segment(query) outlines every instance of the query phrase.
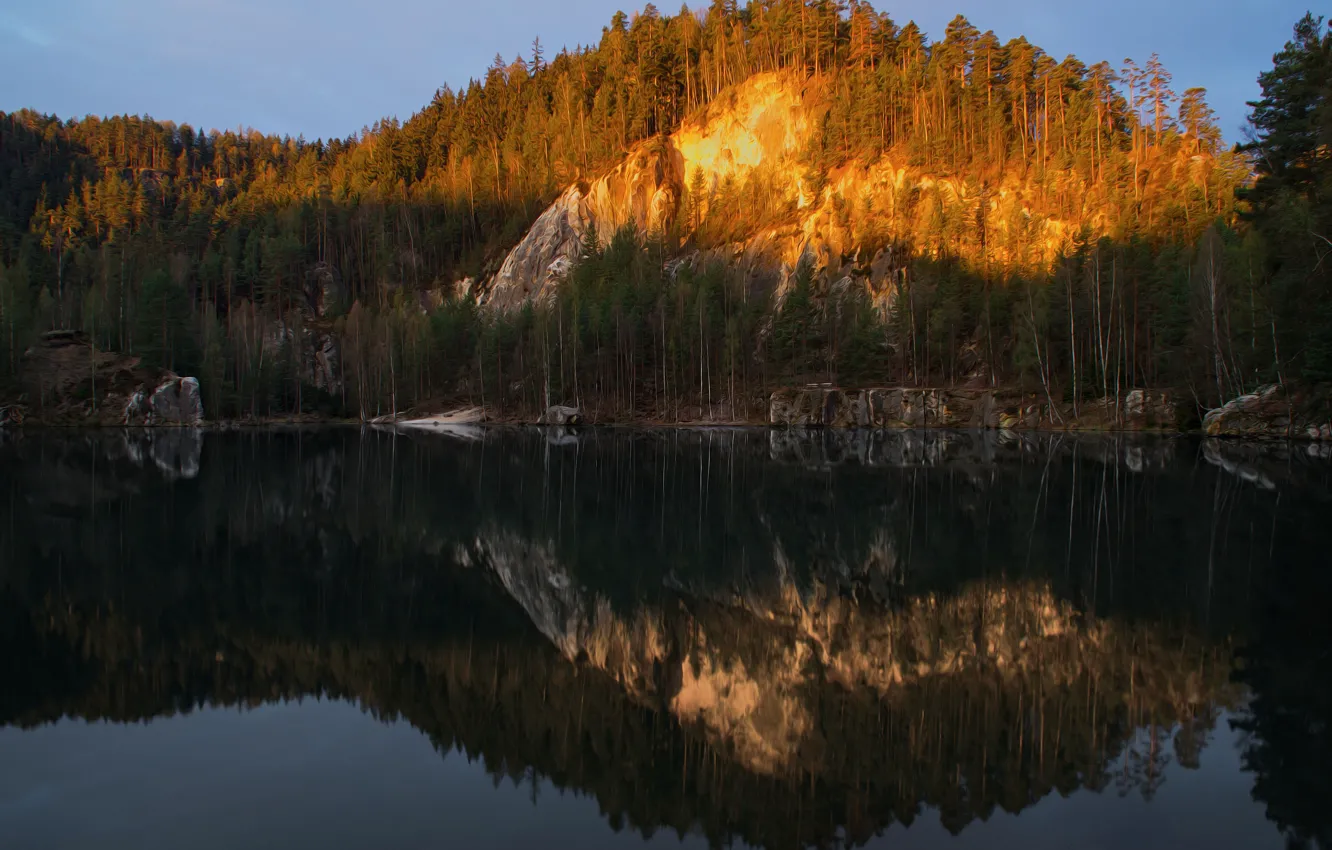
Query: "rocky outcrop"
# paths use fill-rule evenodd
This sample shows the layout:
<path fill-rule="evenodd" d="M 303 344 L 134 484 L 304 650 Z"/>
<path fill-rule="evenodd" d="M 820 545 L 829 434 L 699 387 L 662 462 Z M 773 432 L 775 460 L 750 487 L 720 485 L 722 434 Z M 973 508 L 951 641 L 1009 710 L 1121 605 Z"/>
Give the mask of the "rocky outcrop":
<path fill-rule="evenodd" d="M 1285 437 L 1291 436 L 1291 410 L 1285 394 L 1279 385 L 1270 385 L 1250 394 L 1245 394 L 1206 414 L 1203 423 L 1203 431 L 1210 436 Z"/>
<path fill-rule="evenodd" d="M 1178 426 L 1179 419 L 1174 399 L 1169 392 L 1138 389 L 1133 389 L 1125 397 L 1123 403 L 1123 416 L 1127 421 L 1162 428 L 1172 429 Z"/>
<path fill-rule="evenodd" d="M 315 336 L 311 350 L 311 355 L 306 364 L 307 372 L 302 376 L 317 388 L 335 396 L 340 394 L 343 388 L 342 381 L 340 338 L 332 333 L 323 333 Z"/>
<path fill-rule="evenodd" d="M 548 408 L 540 419 L 540 424 L 563 426 L 571 426 L 583 424 L 584 417 L 580 408 L 563 405 L 555 405 Z"/>
<path fill-rule="evenodd" d="M 284 321 L 278 321 L 265 336 L 263 340 L 265 355 L 275 358 L 291 357 L 293 350 L 298 360 L 299 375 L 304 384 L 337 396 L 343 391 L 340 336 L 310 323 L 301 324 L 298 329 Z"/>
<path fill-rule="evenodd" d="M 674 224 L 691 185 L 702 193 L 694 202 L 699 215 L 723 187 L 736 188 L 761 167 L 769 186 L 793 206 L 798 202 L 801 168 L 797 163 L 818 106 L 794 78 L 767 73 L 751 79 L 700 117 L 671 135 L 639 144 L 622 163 L 598 178 L 571 186 L 540 216 L 490 281 L 474 289 L 480 303 L 505 310 L 549 298 L 590 235 L 604 246 L 623 225 L 632 224 L 641 233 L 665 232 Z M 755 234 L 766 265 L 780 266 L 784 257 L 793 269 L 802 247 L 792 250 L 785 237 L 774 255 L 769 234 Z M 740 254 L 755 254 L 738 245 Z"/>
<path fill-rule="evenodd" d="M 640 233 L 673 232 L 694 243 L 693 259 L 706 263 L 716 259 L 745 275 L 748 285 L 774 292 L 780 304 L 802 259 L 811 260 L 823 284 L 863 286 L 877 307 L 887 308 L 905 283 L 904 270 L 910 253 L 936 250 L 938 219 L 977 221 L 985 237 L 984 252 L 991 261 L 1043 267 L 1069 247 L 1075 227 L 1035 211 L 1048 187 L 1039 187 L 1014 173 L 998 184 L 975 185 L 974 181 L 928 172 L 888 156 L 852 159 L 822 174 L 814 191 L 804 153 L 837 93 L 822 83 L 779 72 L 755 75 L 716 99 L 708 108 L 670 135 L 641 142 L 611 172 L 568 186 L 504 260 L 498 272 L 472 289 L 480 303 L 506 310 L 549 297 L 590 234 L 604 246 L 621 226 L 632 222 Z M 1048 177 L 1065 196 L 1085 198 L 1079 221 L 1099 236 L 1109 228 L 1109 200 L 1081 183 L 1073 170 L 1064 170 Z M 960 247 L 965 252 L 982 250 L 979 242 Z"/>
<path fill-rule="evenodd" d="M 97 349 L 85 333 L 69 330 L 57 330 L 44 333 L 23 353 L 17 401 L 25 410 L 27 424 L 58 425 L 115 425 L 121 423 L 126 405 L 136 388 L 156 386 L 161 375 L 159 370 L 143 366 L 136 356 Z M 0 400 L 7 404 L 14 399 L 5 398 Z"/>
<path fill-rule="evenodd" d="M 325 262 L 318 262 L 307 274 L 307 299 L 311 310 L 315 316 L 323 318 L 333 314 L 343 307 L 345 300 L 345 290 L 339 270 L 334 266 Z"/>
<path fill-rule="evenodd" d="M 918 389 L 912 388 L 847 389 L 824 386 L 776 390 L 769 399 L 769 424 L 783 426 L 819 426 L 837 428 L 914 428 L 1031 429 L 1043 427 L 1069 427 L 1075 424 L 1072 410 L 1064 405 L 1053 410 L 1043 395 L 983 389 L 949 388 Z M 1179 424 L 1169 392 L 1136 390 L 1128 393 L 1118 407 L 1112 399 L 1084 406 L 1082 425 L 1129 430 L 1161 429 L 1176 430 Z"/>
<path fill-rule="evenodd" d="M 510 252 L 480 299 L 485 304 L 501 310 L 513 309 L 529 301 L 548 299 L 581 251 L 586 235 L 594 235 L 599 243 L 606 244 L 622 226 L 632 223 L 642 233 L 659 232 L 670 226 L 677 211 L 683 181 L 682 162 L 678 152 L 668 144 L 643 146 L 637 154 L 591 184 L 571 186 L 538 218 L 521 242 Z"/>
<path fill-rule="evenodd" d="M 579 253 L 583 234 L 589 225 L 582 194 L 577 187 L 571 187 L 538 218 L 521 242 L 508 254 L 486 293 L 478 300 L 500 310 L 514 309 L 529 301 L 540 301 L 550 298 L 557 284 Z M 465 291 L 470 293 L 474 287 L 468 286 Z"/>
<path fill-rule="evenodd" d="M 148 403 L 150 411 L 147 424 L 162 425 L 195 426 L 203 424 L 203 408 L 199 382 L 196 378 L 171 376 L 162 382 L 153 393 Z"/>
<path fill-rule="evenodd" d="M 123 410 L 121 424 L 131 426 L 163 425 L 174 426 L 197 426 L 203 423 L 203 408 L 199 382 L 196 378 L 168 375 L 151 394 L 142 386 L 130 393 Z"/>
<path fill-rule="evenodd" d="M 1262 439 L 1306 439 L 1320 441 L 1332 441 L 1332 406 L 1327 399 L 1319 399 L 1306 390 L 1275 384 L 1259 388 L 1254 392 L 1240 396 L 1207 413 L 1203 421 L 1203 431 L 1210 437 L 1240 437 Z"/>

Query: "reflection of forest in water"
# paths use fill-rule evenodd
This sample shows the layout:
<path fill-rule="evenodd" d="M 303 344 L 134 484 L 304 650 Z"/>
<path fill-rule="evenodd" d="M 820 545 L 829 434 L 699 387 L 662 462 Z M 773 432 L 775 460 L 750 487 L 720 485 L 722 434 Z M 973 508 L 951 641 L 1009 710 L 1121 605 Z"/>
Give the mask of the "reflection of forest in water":
<path fill-rule="evenodd" d="M 862 840 L 933 805 L 951 829 L 1081 787 L 1152 796 L 1168 764 L 1195 767 L 1224 708 L 1238 716 L 1257 797 L 1292 839 L 1328 843 L 1330 634 L 1321 610 L 1332 595 L 1324 560 L 1332 466 L 1302 451 L 1178 441 L 925 433 L 793 435 L 766 431 L 594 431 L 579 436 L 531 431 L 412 437 L 333 430 L 199 436 L 193 432 L 31 433 L 0 448 L 0 669 L 0 722 L 28 726 L 68 716 L 128 720 L 319 693 L 353 699 L 378 716 L 406 718 L 442 748 L 458 746 L 501 776 L 545 775 L 558 786 L 595 795 L 611 821 L 649 831 L 699 826 L 713 837 L 768 845 Z"/>

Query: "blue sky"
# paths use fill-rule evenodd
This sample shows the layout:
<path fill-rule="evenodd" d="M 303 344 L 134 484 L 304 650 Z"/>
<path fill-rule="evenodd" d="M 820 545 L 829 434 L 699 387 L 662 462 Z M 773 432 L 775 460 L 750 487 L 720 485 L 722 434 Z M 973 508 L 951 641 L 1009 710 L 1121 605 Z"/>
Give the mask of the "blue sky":
<path fill-rule="evenodd" d="M 550 56 L 560 47 L 596 41 L 615 10 L 635 11 L 643 3 L 591 0 L 226 0 L 0 0 L 0 111 L 30 107 L 64 117 L 131 112 L 208 128 L 251 126 L 264 131 L 316 137 L 346 136 L 388 114 L 407 119 L 444 83 L 459 87 L 485 70 L 497 52 L 507 59 L 527 54 L 533 37 L 539 35 Z M 1257 96 L 1256 78 L 1313 0 L 912 0 L 874 3 L 901 24 L 913 18 L 933 38 L 941 38 L 947 21 L 960 11 L 982 30 L 993 29 L 1002 40 L 1021 34 L 1059 58 L 1071 52 L 1090 64 L 1105 58 L 1117 67 L 1126 56 L 1142 62 L 1157 51 L 1174 75 L 1177 92 L 1194 85 L 1207 87 L 1227 141 L 1239 140 L 1248 100 Z M 669 0 L 660 0 L 663 12 L 678 8 Z"/>

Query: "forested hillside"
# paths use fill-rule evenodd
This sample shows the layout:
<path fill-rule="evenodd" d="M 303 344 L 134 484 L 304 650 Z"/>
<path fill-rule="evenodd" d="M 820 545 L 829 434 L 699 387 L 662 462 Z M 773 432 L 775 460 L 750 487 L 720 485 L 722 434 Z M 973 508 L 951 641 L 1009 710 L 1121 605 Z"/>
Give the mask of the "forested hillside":
<path fill-rule="evenodd" d="M 604 418 L 744 416 L 774 387 L 800 382 L 1017 385 L 1064 402 L 1112 395 L 1132 387 L 1175 387 L 1205 406 L 1274 379 L 1332 379 L 1329 236 L 1330 39 L 1321 19 L 1305 18 L 1262 81 L 1252 143 L 1227 151 L 1201 88 L 1179 91 L 1156 57 L 1116 64 L 1055 58 L 1020 37 L 1004 44 L 959 16 L 933 44 L 913 23 L 900 26 L 862 1 L 754 0 L 744 7 L 718 0 L 704 13 L 616 15 L 596 45 L 546 57 L 538 40 L 527 58 L 501 59 L 463 91 L 444 90 L 405 123 L 389 118 L 346 139 L 321 141 L 210 131 L 135 116 L 65 120 L 26 110 L 0 117 L 0 394 L 40 408 L 25 350 L 47 329 L 83 329 L 99 348 L 141 357 L 144 365 L 201 376 L 209 418 L 274 415 L 303 409 L 353 416 L 457 402 L 482 403 L 504 415 L 526 415 L 555 400 L 595 405 Z M 499 308 L 485 305 L 506 254 L 568 186 L 588 188 L 612 170 L 670 152 L 673 138 L 724 122 L 760 80 L 777 80 L 803 112 L 799 152 L 787 161 L 684 172 L 662 226 L 580 234 L 584 244 L 550 296 Z M 797 240 L 764 275 L 735 261 L 761 234 L 845 232 L 833 257 Z M 106 391 L 89 380 L 88 405 Z"/>

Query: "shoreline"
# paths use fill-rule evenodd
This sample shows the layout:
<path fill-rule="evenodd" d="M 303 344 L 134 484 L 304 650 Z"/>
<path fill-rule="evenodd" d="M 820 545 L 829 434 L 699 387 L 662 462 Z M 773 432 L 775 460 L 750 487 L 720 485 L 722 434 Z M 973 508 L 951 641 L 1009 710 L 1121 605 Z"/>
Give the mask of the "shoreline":
<path fill-rule="evenodd" d="M 506 419 L 436 425 L 415 423 L 410 420 L 383 422 L 338 418 L 204 421 L 194 424 L 167 423 L 135 424 L 94 422 L 47 422 L 28 420 L 23 423 L 0 426 L 0 433 L 20 433 L 32 431 L 194 431 L 213 433 L 246 431 L 333 428 L 368 428 L 426 433 L 448 433 L 450 428 L 466 427 L 493 430 L 527 428 L 591 431 L 614 429 L 639 430 L 760 430 L 807 434 L 825 433 L 926 432 L 1075 435 L 1141 435 L 1155 437 L 1189 437 L 1241 441 L 1309 443 L 1321 441 L 1303 434 L 1274 435 L 1270 434 L 1208 433 L 1204 428 L 1106 427 L 1102 425 L 1051 427 L 977 427 L 949 424 L 851 426 L 811 424 L 779 424 L 750 421 L 692 421 L 666 422 L 652 419 L 616 420 L 567 425 L 540 422 L 532 419 Z"/>
<path fill-rule="evenodd" d="M 1084 401 L 1080 407 L 1043 402 L 1033 394 L 1007 389 L 886 387 L 858 389 L 818 386 L 778 389 L 770 394 L 766 410 L 756 404 L 746 405 L 747 418 L 698 418 L 670 420 L 651 415 L 603 418 L 582 408 L 555 405 L 539 415 L 497 415 L 485 406 L 470 405 L 383 415 L 368 419 L 334 416 L 319 412 L 214 420 L 205 419 L 195 391 L 193 405 L 164 404 L 161 411 L 148 410 L 138 422 L 117 414 L 115 405 L 96 411 L 63 409 L 30 415 L 19 405 L 0 406 L 0 433 L 32 428 L 98 429 L 186 428 L 216 431 L 360 426 L 406 431 L 472 433 L 487 427 L 687 429 L 758 428 L 804 432 L 927 431 L 1076 434 L 1152 434 L 1302 443 L 1332 443 L 1332 387 L 1324 385 L 1271 384 L 1204 412 L 1184 404 L 1169 390 L 1133 390 L 1121 397 Z M 682 412 L 717 414 L 724 410 L 693 408 Z M 189 377 L 176 382 L 198 387 Z"/>

